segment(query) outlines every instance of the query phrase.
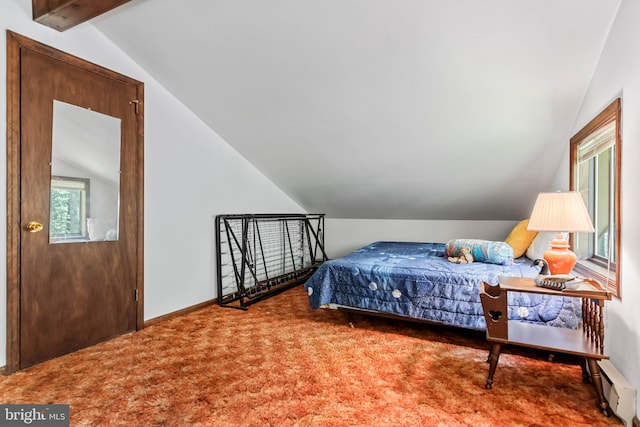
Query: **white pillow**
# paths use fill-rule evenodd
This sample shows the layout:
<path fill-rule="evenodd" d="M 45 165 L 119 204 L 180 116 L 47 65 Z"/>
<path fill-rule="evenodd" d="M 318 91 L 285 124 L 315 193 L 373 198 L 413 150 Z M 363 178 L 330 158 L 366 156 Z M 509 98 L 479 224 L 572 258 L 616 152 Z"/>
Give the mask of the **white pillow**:
<path fill-rule="evenodd" d="M 526 257 L 532 260 L 539 259 L 544 257 L 544 252 L 550 248 L 551 241 L 554 239 L 557 233 L 555 232 L 538 232 L 538 233 L 528 248 L 526 252 Z M 568 233 L 561 233 L 565 239 L 568 239 Z"/>
<path fill-rule="evenodd" d="M 116 220 L 111 220 L 99 218 L 87 218 L 87 227 L 90 240 L 104 240 L 107 238 L 107 234 L 110 230 L 115 229 Z"/>

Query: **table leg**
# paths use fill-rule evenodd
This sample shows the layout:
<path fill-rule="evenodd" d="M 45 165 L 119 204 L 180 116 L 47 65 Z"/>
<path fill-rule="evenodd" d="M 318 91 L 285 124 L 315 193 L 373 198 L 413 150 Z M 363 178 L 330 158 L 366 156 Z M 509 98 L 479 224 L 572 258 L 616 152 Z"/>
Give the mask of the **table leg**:
<path fill-rule="evenodd" d="M 490 364 L 489 371 L 487 379 L 485 386 L 486 389 L 492 389 L 493 379 L 498 362 L 501 349 L 501 344 L 496 342 L 497 343 L 493 343 L 488 357 L 488 361 Z"/>
<path fill-rule="evenodd" d="M 596 359 L 590 358 L 586 358 L 591 376 L 591 379 L 597 394 L 598 400 L 598 404 L 602 412 L 606 416 L 610 415 L 608 403 L 604 397 L 603 390 L 601 372 Z"/>
<path fill-rule="evenodd" d="M 589 372 L 587 368 L 587 359 L 583 357 L 580 361 L 580 366 L 582 371 L 583 383 L 588 384 L 592 382 L 590 373 Z"/>

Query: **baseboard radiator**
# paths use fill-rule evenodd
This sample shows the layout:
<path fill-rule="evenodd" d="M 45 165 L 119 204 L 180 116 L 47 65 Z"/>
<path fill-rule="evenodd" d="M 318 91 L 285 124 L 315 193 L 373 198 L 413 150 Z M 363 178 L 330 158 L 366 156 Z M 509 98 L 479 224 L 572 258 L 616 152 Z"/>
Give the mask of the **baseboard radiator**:
<path fill-rule="evenodd" d="M 217 267 L 217 299 L 220 306 L 245 309 L 251 304 L 269 297 L 304 282 L 327 258 L 324 247 L 324 214 L 234 214 L 216 216 L 215 223 Z"/>
<path fill-rule="evenodd" d="M 627 427 L 632 427 L 634 422 L 634 418 L 636 414 L 636 390 L 632 388 L 628 381 L 624 377 L 610 361 L 605 359 L 598 362 L 602 375 L 602 380 L 604 395 L 607 400 L 612 411 L 624 422 Z"/>

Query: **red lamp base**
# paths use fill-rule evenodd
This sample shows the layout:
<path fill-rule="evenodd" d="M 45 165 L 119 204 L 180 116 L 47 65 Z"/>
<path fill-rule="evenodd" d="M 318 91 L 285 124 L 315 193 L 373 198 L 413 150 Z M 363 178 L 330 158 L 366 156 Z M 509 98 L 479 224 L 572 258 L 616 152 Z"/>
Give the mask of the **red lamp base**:
<path fill-rule="evenodd" d="M 551 241 L 551 249 L 544 252 L 544 258 L 548 265 L 551 275 L 560 274 L 570 274 L 576 263 L 577 257 L 569 248 L 570 247 L 567 241 L 566 241 L 559 232 L 555 239 Z"/>

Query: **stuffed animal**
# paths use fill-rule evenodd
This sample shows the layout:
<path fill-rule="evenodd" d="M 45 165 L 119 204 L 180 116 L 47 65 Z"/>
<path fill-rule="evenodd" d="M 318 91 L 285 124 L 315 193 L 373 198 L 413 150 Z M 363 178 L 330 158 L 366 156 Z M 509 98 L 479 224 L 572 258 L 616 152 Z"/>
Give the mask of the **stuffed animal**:
<path fill-rule="evenodd" d="M 465 246 L 460 249 L 460 255 L 456 257 L 448 257 L 448 260 L 453 263 L 464 264 L 469 263 L 473 263 L 474 259 L 471 253 L 469 248 Z"/>

